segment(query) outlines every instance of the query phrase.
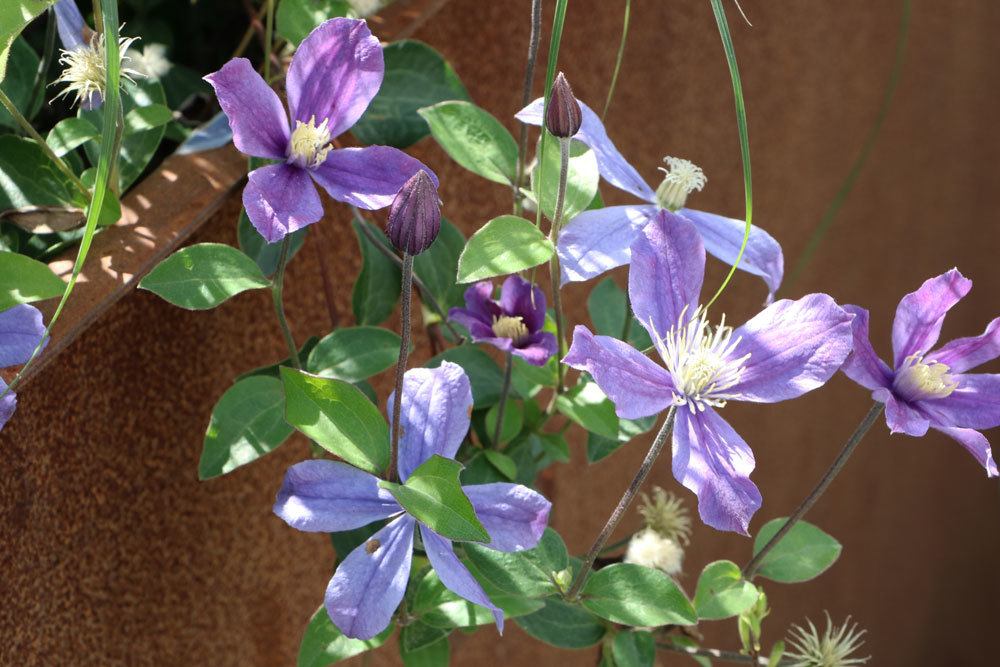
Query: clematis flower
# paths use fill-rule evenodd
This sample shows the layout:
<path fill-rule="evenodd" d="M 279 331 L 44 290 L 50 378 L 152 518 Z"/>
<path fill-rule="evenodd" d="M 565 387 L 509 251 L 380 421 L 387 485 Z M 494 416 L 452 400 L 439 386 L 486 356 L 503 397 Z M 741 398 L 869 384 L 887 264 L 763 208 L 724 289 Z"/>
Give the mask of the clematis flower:
<path fill-rule="evenodd" d="M 105 35 L 92 30 L 86 23 L 74 0 L 60 0 L 53 7 L 55 13 L 57 30 L 63 47 L 59 61 L 64 69 L 53 84 L 65 84 L 65 88 L 57 97 L 74 95 L 73 103 L 85 110 L 99 108 L 103 103 L 107 75 L 105 59 Z M 130 60 L 125 53 L 138 38 L 124 38 L 119 39 L 120 61 L 122 65 Z M 140 73 L 133 69 L 121 67 L 120 72 L 122 78 L 131 82 Z"/>
<path fill-rule="evenodd" d="M 421 162 L 392 147 L 334 148 L 332 141 L 356 123 L 380 88 L 384 72 L 383 51 L 363 20 L 336 18 L 322 23 L 304 39 L 293 57 L 286 79 L 288 116 L 277 95 L 244 57 L 232 59 L 221 70 L 204 77 L 214 88 L 222 108 L 230 122 L 235 146 L 247 155 L 279 161 L 250 172 L 242 200 L 250 221 L 268 243 L 276 242 L 289 233 L 320 220 L 324 212 L 313 180 L 334 199 L 371 210 L 387 207 L 407 180 L 421 170 L 427 171 L 437 186 L 437 178 Z"/>
<path fill-rule="evenodd" d="M 697 495 L 701 519 L 713 528 L 746 534 L 751 518 L 761 504 L 761 494 L 749 477 L 756 464 L 750 447 L 718 412 L 730 400 L 770 403 L 794 398 L 821 386 L 838 370 L 851 349 L 851 316 L 825 294 L 810 294 L 798 300 L 778 300 L 735 330 L 722 323 L 712 328 L 705 310 L 697 305 L 703 279 L 705 251 L 699 231 L 688 218 L 661 210 L 632 243 L 629 289 L 633 310 L 652 338 L 666 369 L 622 341 L 606 336 L 595 336 L 584 326 L 576 326 L 570 351 L 562 362 L 589 373 L 616 406 L 617 415 L 628 420 L 651 416 L 674 404 L 677 408 L 673 433 L 673 473 L 676 479 Z"/>
<path fill-rule="evenodd" d="M 468 329 L 474 341 L 488 343 L 505 352 L 511 352 L 533 365 L 542 366 L 557 352 L 555 335 L 541 330 L 545 322 L 546 308 L 545 296 L 542 290 L 517 275 L 511 275 L 504 281 L 499 301 L 492 299 L 494 289 L 492 281 L 481 281 L 468 288 L 465 293 L 466 308 L 450 308 L 449 319 L 459 323 Z"/>
<path fill-rule="evenodd" d="M 702 170 L 688 160 L 671 157 L 664 158 L 668 167 L 661 185 L 654 191 L 616 148 L 597 114 L 581 101 L 583 121 L 580 131 L 573 137 L 593 149 L 601 176 L 610 184 L 643 200 L 643 204 L 606 207 L 579 213 L 562 229 L 557 244 L 562 270 L 562 283 L 588 280 L 616 267 L 629 263 L 631 244 L 662 209 L 687 218 L 698 229 L 707 252 L 730 265 L 736 261 L 744 236 L 746 222 L 684 207 L 688 195 L 703 188 L 707 180 Z M 753 225 L 739 269 L 763 278 L 769 289 L 769 302 L 780 285 L 783 274 L 783 255 L 779 243 L 763 229 Z M 527 124 L 541 125 L 543 102 L 541 97 L 516 114 L 516 118 Z"/>
<path fill-rule="evenodd" d="M 41 312 L 31 305 L 21 304 L 0 312 L 0 369 L 26 363 L 44 335 L 45 329 Z M 12 416 L 16 408 L 16 396 L 2 379 L 0 379 L 0 413 L 0 431 Z"/>
<path fill-rule="evenodd" d="M 905 296 L 898 305 L 892 330 L 893 364 L 892 369 L 880 359 L 874 351 L 869 338 L 869 312 L 857 306 L 844 306 L 855 315 L 853 323 L 854 349 L 843 369 L 846 375 L 865 388 L 872 390 L 874 399 L 885 404 L 886 422 L 892 432 L 921 437 L 932 427 L 959 442 L 984 467 L 991 478 L 999 474 L 988 439 L 979 431 L 1000 425 L 1000 374 L 967 373 L 973 368 L 1000 356 L 1000 318 L 994 319 L 981 336 L 956 339 L 932 351 L 939 337 L 943 321 L 949 309 L 970 291 L 972 283 L 955 268 L 942 275 L 929 279 L 916 291 Z"/>
<path fill-rule="evenodd" d="M 363 639 L 374 637 L 388 626 L 404 594 L 409 575 L 415 530 L 419 529 L 425 553 L 446 588 L 470 602 L 490 609 L 502 633 L 503 612 L 495 606 L 455 553 L 451 542 L 405 512 L 388 490 L 378 487 L 379 478 L 346 464 L 328 460 L 307 460 L 289 468 L 274 507 L 275 513 L 295 529 L 316 532 L 334 532 L 356 529 L 383 518 L 391 521 L 343 559 L 326 589 L 325 606 L 334 624 L 348 637 Z M 399 443 L 398 471 L 401 482 L 432 455 L 453 458 L 469 428 L 473 402 L 470 381 L 460 366 L 446 361 L 437 369 L 413 369 L 405 373 L 401 406 L 402 436 Z M 537 492 L 517 484 L 494 483 L 467 486 L 463 489 L 492 540 L 487 546 L 508 553 L 534 547 L 544 533 L 551 504 Z M 388 398 L 390 423 L 395 398 Z"/>

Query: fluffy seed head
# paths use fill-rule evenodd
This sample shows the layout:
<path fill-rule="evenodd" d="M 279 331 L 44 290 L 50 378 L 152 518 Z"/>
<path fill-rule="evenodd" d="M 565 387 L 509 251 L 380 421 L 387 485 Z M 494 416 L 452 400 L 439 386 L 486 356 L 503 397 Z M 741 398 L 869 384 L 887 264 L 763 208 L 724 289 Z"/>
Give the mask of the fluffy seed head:
<path fill-rule="evenodd" d="M 688 545 L 691 528 L 691 522 L 688 511 L 680 498 L 655 485 L 651 497 L 643 492 L 639 511 L 645 521 L 646 527 L 662 536 L 680 544 Z"/>
<path fill-rule="evenodd" d="M 427 249 L 433 242 L 439 233 L 441 220 L 440 203 L 436 186 L 426 171 L 420 170 L 405 183 L 396 196 L 389 211 L 386 233 L 395 247 L 400 251 L 415 256 Z"/>
<path fill-rule="evenodd" d="M 707 178 L 701 168 L 688 160 L 674 157 L 668 156 L 663 159 L 669 168 L 659 168 L 665 175 L 663 181 L 657 189 L 656 194 L 657 203 L 662 208 L 672 211 L 676 211 L 684 207 L 688 195 L 694 191 L 701 191 L 707 182 Z"/>
<path fill-rule="evenodd" d="M 835 627 L 828 613 L 826 631 L 821 635 L 811 620 L 807 619 L 808 629 L 796 625 L 792 626 L 788 639 L 789 649 L 785 654 L 786 658 L 793 661 L 790 667 L 847 667 L 867 663 L 870 657 L 852 657 L 864 644 L 862 638 L 866 631 L 851 623 L 849 616 L 840 627 Z"/>
<path fill-rule="evenodd" d="M 670 538 L 665 537 L 650 529 L 646 529 L 635 534 L 629 542 L 624 559 L 625 563 L 630 563 L 660 570 L 669 575 L 674 576 L 680 573 L 682 569 L 684 552 L 682 547 Z"/>
<path fill-rule="evenodd" d="M 579 103 L 576 99 L 568 82 L 561 71 L 555 78 L 546 115 L 546 127 L 551 134 L 560 138 L 568 138 L 574 136 L 579 130 L 582 124 L 582 111 Z"/>

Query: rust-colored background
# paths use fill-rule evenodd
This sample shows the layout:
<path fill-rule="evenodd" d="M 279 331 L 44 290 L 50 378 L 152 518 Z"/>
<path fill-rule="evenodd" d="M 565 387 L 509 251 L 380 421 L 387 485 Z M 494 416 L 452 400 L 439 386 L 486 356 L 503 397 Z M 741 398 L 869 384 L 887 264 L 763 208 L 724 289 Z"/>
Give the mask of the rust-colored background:
<path fill-rule="evenodd" d="M 23 388 L 18 414 L 0 437 L 0 665 L 291 665 L 307 619 L 320 601 L 333 560 L 325 537 L 294 532 L 270 514 L 270 506 L 284 467 L 307 454 L 301 441 L 221 479 L 199 484 L 195 475 L 202 437 L 212 405 L 237 373 L 284 356 L 266 292 L 244 294 L 210 313 L 185 313 L 143 292 L 130 292 Z M 786 296 L 816 290 L 871 308 L 873 336 L 885 353 L 895 302 L 926 278 L 957 265 L 977 286 L 945 325 L 944 338 L 978 333 L 1000 306 L 996 201 L 1000 186 L 999 40 L 1000 6 L 988 0 L 916 1 L 903 80 L 871 159 L 804 278 Z M 817 581 L 797 586 L 765 584 L 775 613 L 765 622 L 765 642 L 778 640 L 790 622 L 851 614 L 869 631 L 867 647 L 876 666 L 994 665 L 992 638 L 1000 612 L 1000 500 L 997 487 L 959 446 L 934 432 L 919 440 L 890 435 L 880 423 L 809 518 L 843 541 L 843 557 Z M 791 266 L 858 153 L 877 112 L 891 65 L 902 1 L 771 2 L 743 2 L 754 28 L 730 14 L 748 102 L 755 182 L 755 220 L 781 241 Z M 633 25 L 619 90 L 608 119 L 615 142 L 653 183 L 663 154 L 689 157 L 706 169 L 710 182 L 692 205 L 734 216 L 742 214 L 743 198 L 730 84 L 708 2 L 633 2 Z M 866 393 L 839 375 L 824 389 L 784 405 L 726 407 L 725 416 L 755 449 L 764 504 L 752 528 L 789 511 L 812 486 L 869 405 Z M 416 33 L 452 61 L 474 99 L 509 125 L 519 102 L 529 3 L 452 0 Z M 300 340 L 331 328 L 318 265 L 322 253 L 333 272 L 341 324 L 350 323 L 349 286 L 359 262 L 343 208 L 334 206 L 289 270 L 289 318 Z M 553 523 L 575 553 L 586 549 L 646 449 L 640 440 L 589 469 L 577 442 L 572 463 L 555 469 Z M 621 2 L 572 0 L 560 60 L 580 99 L 600 107 L 606 91 L 620 27 Z M 446 214 L 468 233 L 509 205 L 509 191 L 466 174 L 427 140 L 414 150 L 440 174 Z M 454 664 L 596 664 L 595 651 L 565 652 L 539 645 L 512 624 L 501 642 L 490 629 L 452 640 Z M 691 589 L 703 564 L 719 558 L 746 561 L 751 541 L 699 527 L 687 555 L 684 582 Z M 732 322 L 742 321 L 763 298 L 760 282 L 741 273 L 722 300 Z M 144 185 L 151 201 L 176 202 L 163 217 L 194 219 L 206 202 L 179 199 L 167 180 Z M 234 195 L 192 240 L 233 242 L 238 200 Z M 704 624 L 707 645 L 736 647 L 734 622 Z M 654 481 L 691 499 L 671 478 L 666 458 L 657 465 Z M 573 322 L 586 322 L 581 288 L 568 296 Z M 392 643 L 371 664 L 397 664 Z M 691 664 L 685 657 L 661 653 L 660 664 Z M 718 284 L 723 267 L 712 261 L 707 285 Z M 156 241 L 156 208 L 142 213 Z M 99 269 L 124 284 L 114 269 L 119 256 Z M 628 199 L 605 188 L 614 204 Z"/>

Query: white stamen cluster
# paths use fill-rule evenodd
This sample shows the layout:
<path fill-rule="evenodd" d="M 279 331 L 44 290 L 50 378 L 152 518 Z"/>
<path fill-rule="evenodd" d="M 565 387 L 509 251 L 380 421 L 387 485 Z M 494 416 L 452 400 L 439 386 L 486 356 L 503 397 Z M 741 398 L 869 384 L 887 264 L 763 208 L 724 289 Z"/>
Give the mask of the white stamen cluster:
<path fill-rule="evenodd" d="M 103 33 L 93 33 L 89 45 L 67 50 L 62 50 L 59 62 L 63 67 L 61 74 L 51 85 L 65 84 L 65 88 L 55 98 L 73 95 L 73 105 L 93 103 L 104 96 L 107 74 L 105 51 L 105 37 Z M 119 46 L 121 67 L 120 72 L 121 78 L 134 83 L 134 77 L 142 74 L 134 69 L 125 68 L 124 64 L 131 59 L 124 54 L 138 38 L 119 38 Z"/>
<path fill-rule="evenodd" d="M 521 316 L 512 316 L 502 315 L 493 317 L 492 329 L 494 334 L 498 337 L 505 338 L 510 338 L 516 344 L 528 336 L 529 332 L 527 325 L 525 325 Z"/>
<path fill-rule="evenodd" d="M 688 405 L 694 410 L 703 411 L 709 406 L 722 408 L 732 396 L 726 392 L 738 383 L 744 371 L 745 363 L 750 357 L 749 353 L 741 357 L 734 357 L 734 352 L 741 339 L 733 339 L 733 328 L 725 326 L 725 316 L 713 330 L 707 319 L 707 312 L 699 307 L 688 320 L 686 307 L 682 312 L 677 325 L 664 337 L 658 339 L 658 347 L 677 389 L 674 399 L 674 405 Z"/>
<path fill-rule="evenodd" d="M 671 576 L 678 575 L 682 571 L 684 549 L 673 540 L 663 536 L 651 529 L 646 529 L 634 534 L 628 545 L 624 558 L 624 562 L 657 569 Z"/>
<path fill-rule="evenodd" d="M 813 623 L 807 619 L 809 630 L 797 625 L 793 626 L 788 638 L 788 649 L 784 656 L 792 667 L 848 667 L 867 663 L 870 657 L 850 657 L 862 647 L 865 630 L 858 628 L 857 624 L 851 624 L 849 616 L 841 627 L 835 627 L 827 613 L 827 624 L 825 632 L 821 635 Z"/>
<path fill-rule="evenodd" d="M 950 368 L 944 364 L 932 361 L 924 363 L 923 355 L 915 354 L 907 357 L 904 361 L 902 368 L 898 370 L 894 384 L 895 389 L 904 396 L 911 399 L 934 399 L 947 397 L 957 389 L 959 384 L 949 372 Z"/>
<path fill-rule="evenodd" d="M 689 160 L 668 156 L 663 159 L 669 168 L 659 168 L 665 175 L 663 181 L 657 189 L 656 194 L 657 203 L 662 208 L 672 211 L 676 211 L 684 207 L 688 195 L 694 191 L 701 191 L 707 183 L 707 178 L 701 168 Z"/>
<path fill-rule="evenodd" d="M 320 124 L 316 126 L 316 119 L 313 115 L 308 122 L 296 121 L 296 126 L 291 136 L 289 151 L 289 160 L 294 163 L 306 168 L 316 168 L 324 162 L 332 149 L 331 140 L 331 135 L 328 125 L 328 119 L 324 119 Z"/>
<path fill-rule="evenodd" d="M 691 520 L 687 509 L 682 500 L 672 493 L 667 492 L 659 486 L 653 486 L 652 498 L 643 492 L 641 503 L 638 510 L 648 529 L 653 531 L 680 544 L 688 545 L 691 529 Z"/>

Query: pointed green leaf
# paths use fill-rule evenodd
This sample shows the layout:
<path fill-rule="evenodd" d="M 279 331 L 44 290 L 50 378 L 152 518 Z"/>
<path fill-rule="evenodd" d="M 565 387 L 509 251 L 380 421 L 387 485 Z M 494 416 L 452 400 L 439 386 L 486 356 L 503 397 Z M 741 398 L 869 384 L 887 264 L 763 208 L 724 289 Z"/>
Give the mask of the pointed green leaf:
<path fill-rule="evenodd" d="M 597 644 L 606 634 L 606 626 L 595 616 L 579 606 L 572 605 L 557 598 L 551 598 L 546 601 L 545 607 L 534 613 L 516 619 L 516 623 L 532 637 L 556 647 L 570 649 L 582 649 Z"/>
<path fill-rule="evenodd" d="M 325 607 L 321 605 L 313 615 L 301 641 L 296 666 L 301 667 L 326 667 L 332 663 L 341 661 L 379 647 L 387 640 L 394 630 L 392 625 L 374 638 L 367 640 L 359 640 L 345 637 L 331 621 Z"/>
<path fill-rule="evenodd" d="M 554 245 L 533 223 L 519 216 L 503 215 L 489 221 L 470 238 L 459 260 L 458 267 L 458 283 L 467 283 L 513 273 L 539 265 L 549 260 L 554 252 Z"/>
<path fill-rule="evenodd" d="M 765 557 L 758 572 L 759 575 L 781 583 L 797 583 L 813 579 L 831 566 L 838 558 L 842 550 L 841 543 L 814 525 L 800 520 L 792 528 Z M 758 553 L 784 523 L 786 519 L 780 518 L 771 521 L 760 528 L 754 542 L 754 554 Z"/>
<path fill-rule="evenodd" d="M 708 564 L 703 570 L 698 581 L 694 602 L 699 618 L 707 620 L 720 620 L 740 615 L 754 605 L 759 594 L 755 586 L 742 578 L 740 568 L 734 563 L 725 559 Z"/>
<path fill-rule="evenodd" d="M 172 304 L 189 310 L 201 310 L 213 308 L 235 295 L 247 290 L 268 287 L 270 283 L 253 260 L 238 250 L 225 244 L 213 243 L 203 243 L 188 247 L 176 252 L 158 265 L 139 282 L 139 287 L 151 291 Z"/>
<path fill-rule="evenodd" d="M 564 224 L 581 212 L 586 210 L 596 195 L 600 178 L 595 153 L 581 142 L 571 139 L 566 192 L 562 220 Z M 557 200 L 561 162 L 559 139 L 544 131 L 541 136 L 546 143 L 542 173 L 542 210 L 548 219 L 553 219 Z M 531 196 L 536 198 L 537 178 L 540 169 L 536 166 L 531 175 Z M 536 155 L 540 154 L 540 141 L 539 150 Z"/>
<path fill-rule="evenodd" d="M 547 528 L 538 544 L 533 549 L 516 552 L 503 552 L 473 544 L 465 544 L 466 555 L 482 578 L 498 590 L 510 595 L 532 598 L 537 598 L 559 593 L 553 579 L 554 573 L 564 570 L 569 562 L 566 547 L 561 537 L 552 528 Z"/>
<path fill-rule="evenodd" d="M 278 5 L 275 15 L 276 29 L 278 33 L 293 45 L 298 45 L 311 31 L 330 18 L 346 16 L 351 5 L 345 0 L 282 0 Z"/>
<path fill-rule="evenodd" d="M 309 356 L 306 366 L 309 371 L 322 377 L 336 378 L 350 382 L 357 382 L 368 378 L 394 366 L 398 358 L 401 342 L 400 337 L 393 332 L 383 328 L 369 326 L 361 326 L 338 329 L 320 340 Z"/>
<path fill-rule="evenodd" d="M 427 121 L 432 135 L 449 156 L 464 168 L 494 182 L 509 185 L 515 181 L 518 149 L 514 138 L 500 122 L 488 112 L 470 102 L 460 101 L 447 101 L 418 110 L 419 114 Z"/>
<path fill-rule="evenodd" d="M 61 295 L 67 286 L 46 264 L 17 253 L 0 251 L 0 312 L 15 305 L 43 300 Z"/>
<path fill-rule="evenodd" d="M 652 667 L 655 661 L 656 651 L 655 642 L 652 633 L 645 631 L 626 631 L 616 635 L 612 645 L 612 653 L 615 667 Z"/>
<path fill-rule="evenodd" d="M 587 381 L 582 381 L 557 398 L 556 407 L 559 412 L 588 431 L 610 439 L 617 439 L 619 431 L 619 421 L 613 404 L 595 382 Z"/>
<path fill-rule="evenodd" d="M 46 142 L 56 155 L 61 157 L 89 141 L 99 139 L 100 131 L 86 118 L 71 117 L 62 120 L 51 129 L 46 137 Z"/>
<path fill-rule="evenodd" d="M 12 44 L 27 24 L 46 9 L 50 5 L 54 4 L 55 0 L 3 0 L 0 4 L 0 82 L 5 78 L 8 55 Z"/>
<path fill-rule="evenodd" d="M 597 571 L 590 576 L 582 591 L 582 602 L 585 607 L 602 618 L 625 625 L 654 627 L 668 624 L 691 625 L 697 623 L 697 614 L 685 595 L 669 576 L 658 570 L 628 563 L 617 563 Z"/>

